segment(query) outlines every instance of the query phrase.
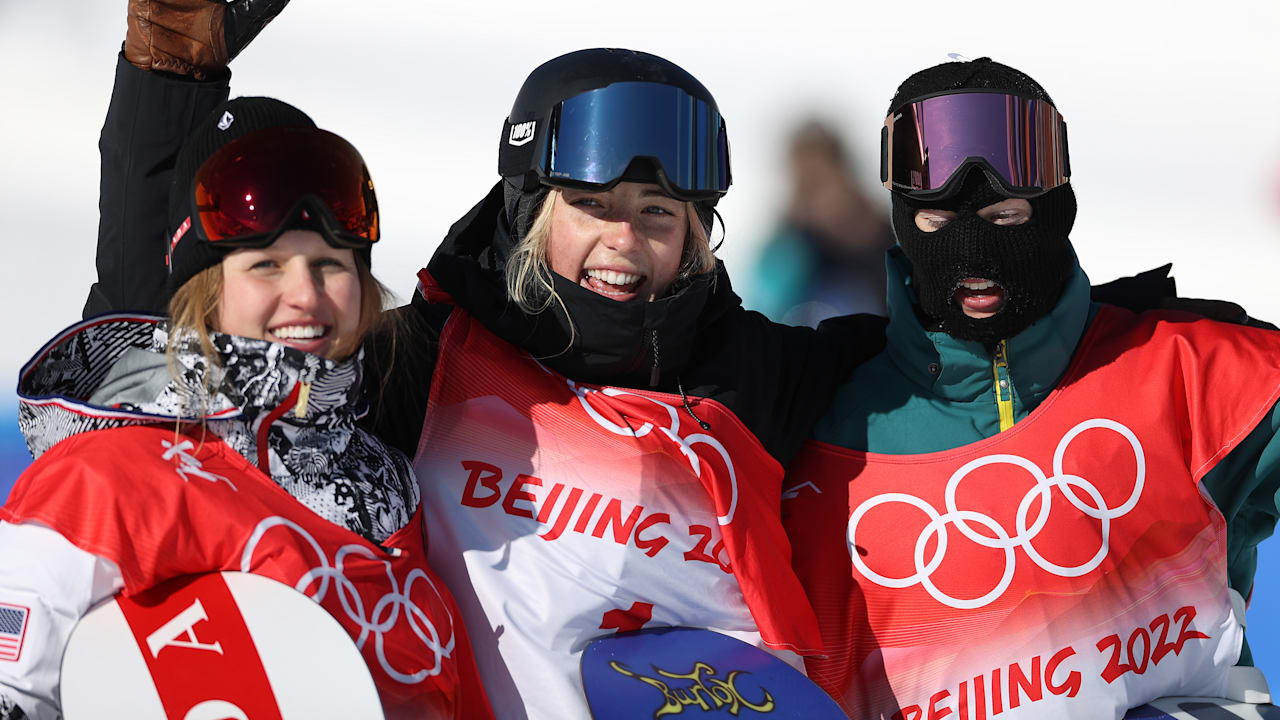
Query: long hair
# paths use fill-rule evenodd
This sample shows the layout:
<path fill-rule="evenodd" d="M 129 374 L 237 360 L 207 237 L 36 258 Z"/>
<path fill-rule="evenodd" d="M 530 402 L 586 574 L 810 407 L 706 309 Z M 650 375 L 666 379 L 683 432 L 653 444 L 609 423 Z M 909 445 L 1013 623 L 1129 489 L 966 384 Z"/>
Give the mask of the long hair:
<path fill-rule="evenodd" d="M 545 198 L 524 238 L 520 239 L 508 257 L 505 274 L 508 297 L 524 312 L 534 314 L 543 312 L 554 300 L 568 313 L 552 282 L 552 272 L 547 262 L 547 247 L 550 241 L 552 220 L 557 202 L 561 196 L 561 190 L 553 187 Z M 715 268 L 715 259 L 706 229 L 702 224 L 694 203 L 684 202 L 689 227 L 682 252 L 681 265 L 674 284 L 677 285 L 697 275 L 709 272 Z"/>

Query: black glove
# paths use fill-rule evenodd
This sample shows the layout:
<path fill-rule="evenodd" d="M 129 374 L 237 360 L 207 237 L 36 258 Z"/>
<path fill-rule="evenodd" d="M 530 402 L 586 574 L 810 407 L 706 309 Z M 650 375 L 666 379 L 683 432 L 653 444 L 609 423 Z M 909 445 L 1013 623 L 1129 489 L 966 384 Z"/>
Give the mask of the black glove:
<path fill-rule="evenodd" d="M 223 23 L 227 62 L 235 58 L 260 32 L 270 22 L 284 9 L 290 0 L 238 0 L 227 5 Z"/>
<path fill-rule="evenodd" d="M 1177 295 L 1175 279 L 1168 276 L 1172 264 L 1167 264 L 1131 277 L 1124 277 L 1091 288 L 1091 296 L 1094 301 L 1115 305 L 1136 312 L 1158 309 L 1183 311 L 1219 321 L 1273 330 L 1277 329 L 1275 325 L 1249 316 L 1242 306 L 1230 301 L 1209 299 L 1184 298 Z"/>
<path fill-rule="evenodd" d="M 1167 298 L 1175 298 L 1177 294 L 1175 280 L 1167 275 L 1173 265 L 1167 264 L 1131 277 L 1123 277 L 1091 288 L 1091 297 L 1093 301 L 1119 306 L 1135 312 L 1141 312 L 1162 307 L 1162 302 Z"/>

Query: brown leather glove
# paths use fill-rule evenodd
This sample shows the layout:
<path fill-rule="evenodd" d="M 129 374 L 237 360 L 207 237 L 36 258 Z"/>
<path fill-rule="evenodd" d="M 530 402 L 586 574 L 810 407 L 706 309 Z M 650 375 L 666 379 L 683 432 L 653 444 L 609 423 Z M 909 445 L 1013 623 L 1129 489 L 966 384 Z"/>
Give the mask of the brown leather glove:
<path fill-rule="evenodd" d="M 125 58 L 140 69 L 169 72 L 203 80 L 220 73 L 226 66 L 287 4 L 289 0 L 239 0 L 229 3 L 224 0 L 128 0 L 128 27 L 124 48 Z"/>

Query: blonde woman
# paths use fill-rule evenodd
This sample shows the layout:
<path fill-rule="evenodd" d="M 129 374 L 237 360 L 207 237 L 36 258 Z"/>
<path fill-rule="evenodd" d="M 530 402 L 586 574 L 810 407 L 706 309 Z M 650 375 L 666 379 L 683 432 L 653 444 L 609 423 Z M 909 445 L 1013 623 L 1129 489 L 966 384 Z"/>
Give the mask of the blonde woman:
<path fill-rule="evenodd" d="M 22 656 L 0 664 L 0 718 L 58 718 L 60 660 L 74 623 L 95 604 L 118 593 L 131 597 L 178 576 L 232 570 L 264 575 L 306 592 L 350 633 L 368 663 L 387 717 L 491 717 L 457 608 L 445 586 L 426 564 L 419 491 L 406 457 L 355 425 L 363 409 L 361 344 L 381 319 L 383 290 L 369 271 L 370 248 L 379 238 L 377 205 L 368 171 L 356 149 L 288 104 L 266 98 L 241 98 L 223 104 L 201 124 L 178 157 L 172 205 L 187 214 L 170 243 L 170 317 L 107 315 L 73 326 L 46 345 L 21 372 L 21 424 L 36 461 L 19 479 L 0 515 L 0 545 L 20 551 L 0 552 L 0 602 L 25 611 L 21 622 L 31 640 Z M 308 580 L 320 569 L 333 570 L 322 582 Z"/>
<path fill-rule="evenodd" d="M 780 326 L 742 308 L 711 245 L 713 207 L 731 184 L 726 127 L 711 93 L 693 76 L 667 59 L 631 50 L 593 48 L 554 58 L 530 73 L 502 127 L 499 155 L 500 182 L 452 229 L 423 273 L 411 310 L 421 324 L 413 342 L 432 362 L 398 363 L 389 399 L 377 431 L 413 453 L 432 529 L 431 562 L 455 587 L 495 711 L 502 717 L 588 717 L 579 672 L 583 649 L 596 637 L 621 631 L 678 625 L 712 629 L 771 650 L 786 659 L 821 650 L 813 614 L 790 569 L 791 550 L 779 526 L 782 471 L 820 412 L 834 381 L 880 344 L 876 320 L 847 319 L 818 331 Z"/>

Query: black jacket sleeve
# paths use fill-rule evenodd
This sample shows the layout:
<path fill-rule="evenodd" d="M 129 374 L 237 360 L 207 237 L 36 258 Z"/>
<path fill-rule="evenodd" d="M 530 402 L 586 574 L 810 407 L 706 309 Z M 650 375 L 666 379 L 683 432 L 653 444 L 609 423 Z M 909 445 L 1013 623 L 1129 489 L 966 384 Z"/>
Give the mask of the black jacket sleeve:
<path fill-rule="evenodd" d="M 692 396 L 716 400 L 731 410 L 781 465 L 787 465 L 808 438 L 815 423 L 823 415 L 835 396 L 836 389 L 847 380 L 854 367 L 884 349 L 886 318 L 873 315 L 849 315 L 824 321 L 817 329 L 787 326 L 772 322 L 760 313 L 737 307 L 711 325 L 700 330 L 695 363 L 682 374 L 683 390 Z"/>
<path fill-rule="evenodd" d="M 96 255 L 97 281 L 91 288 L 84 309 L 84 317 L 110 312 L 127 311 L 162 313 L 166 307 L 168 199 L 176 155 L 194 127 L 229 95 L 229 74 L 217 80 L 201 82 L 139 69 L 119 55 L 113 92 L 101 135 L 100 221 Z"/>
<path fill-rule="evenodd" d="M 387 443 L 414 459 L 420 438 L 438 354 L 441 332 L 452 308 L 448 305 L 428 303 L 416 292 L 411 304 L 385 311 L 380 325 L 365 343 L 364 384 L 371 408 L 360 425 Z"/>

